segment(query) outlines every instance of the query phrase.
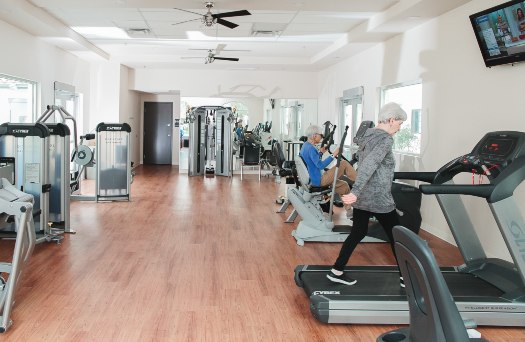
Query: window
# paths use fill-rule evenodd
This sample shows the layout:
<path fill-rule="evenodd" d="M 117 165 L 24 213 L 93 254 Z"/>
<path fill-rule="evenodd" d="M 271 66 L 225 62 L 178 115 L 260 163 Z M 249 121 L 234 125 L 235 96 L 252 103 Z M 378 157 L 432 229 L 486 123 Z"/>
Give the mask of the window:
<path fill-rule="evenodd" d="M 421 81 L 403 83 L 387 86 L 381 88 L 381 106 L 390 102 L 395 102 L 401 105 L 407 114 L 407 119 L 403 124 L 401 129 L 394 137 L 394 151 L 411 154 L 420 154 L 421 150 L 421 126 L 422 88 Z"/>
<path fill-rule="evenodd" d="M 353 139 L 362 121 L 362 117 L 363 103 L 362 99 L 363 95 L 363 87 L 357 87 L 343 91 L 343 96 L 341 99 L 341 115 L 339 119 L 339 134 L 336 143 L 339 143 L 345 128 L 348 124 L 349 127 L 345 141 L 345 145 L 343 149 L 343 154 L 347 159 L 351 159 L 351 155 L 358 148 L 353 145 Z"/>
<path fill-rule="evenodd" d="M 235 101 L 230 101 L 232 102 L 227 102 L 221 105 L 226 108 L 231 108 L 231 110 L 236 119 L 236 122 L 242 121 L 242 123 L 243 127 L 249 126 L 247 130 L 251 130 L 254 128 L 254 124 L 250 126 L 249 117 L 249 109 L 244 103 Z"/>
<path fill-rule="evenodd" d="M 302 120 L 304 108 L 304 105 L 295 100 L 291 102 L 286 100 L 282 100 L 281 105 L 281 136 L 283 141 L 288 140 L 298 140 L 303 134 L 304 129 L 302 126 Z"/>
<path fill-rule="evenodd" d="M 414 109 L 413 111 L 412 109 L 411 122 L 411 129 L 412 133 L 417 134 L 421 134 L 421 109 Z"/>
<path fill-rule="evenodd" d="M 37 82 L 6 75 L 0 74 L 0 124 L 5 122 L 20 123 L 28 123 L 36 121 L 37 111 Z"/>
<path fill-rule="evenodd" d="M 340 128 L 339 133 L 340 131 L 339 137 L 342 137 L 345 128 L 348 124 L 349 128 L 345 142 L 345 146 L 349 146 L 353 144 L 352 140 L 356 133 L 358 128 L 361 123 L 362 119 L 362 112 L 363 104 L 362 100 L 363 94 L 363 87 L 358 87 L 343 91 L 343 96 L 341 100 L 341 104 L 342 108 L 341 112 L 342 114 L 339 121 Z"/>

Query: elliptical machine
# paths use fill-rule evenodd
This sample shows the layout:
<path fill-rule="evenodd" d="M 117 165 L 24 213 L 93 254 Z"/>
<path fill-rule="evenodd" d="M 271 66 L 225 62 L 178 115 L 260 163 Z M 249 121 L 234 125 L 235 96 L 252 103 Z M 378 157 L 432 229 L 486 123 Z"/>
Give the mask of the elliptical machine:
<path fill-rule="evenodd" d="M 351 226 L 347 225 L 335 225 L 332 219 L 333 203 L 335 190 L 333 191 L 337 178 L 337 170 L 341 164 L 342 152 L 337 157 L 336 170 L 332 187 L 313 187 L 309 185 L 310 179 L 306 164 L 302 158 L 297 158 L 296 163 L 297 173 L 301 184 L 301 188 L 293 188 L 288 190 L 288 198 L 303 220 L 299 224 L 296 229 L 292 231 L 292 236 L 296 239 L 299 246 L 303 246 L 305 241 L 332 242 L 340 242 L 344 241 L 350 232 Z M 325 215 L 321 206 L 323 201 L 323 197 L 331 193 L 329 214 Z M 325 134 L 322 145 L 330 141 L 336 126 L 334 125 L 331 133 Z M 348 125 L 346 127 L 342 137 L 340 146 L 344 146 L 344 142 L 347 135 Z"/>

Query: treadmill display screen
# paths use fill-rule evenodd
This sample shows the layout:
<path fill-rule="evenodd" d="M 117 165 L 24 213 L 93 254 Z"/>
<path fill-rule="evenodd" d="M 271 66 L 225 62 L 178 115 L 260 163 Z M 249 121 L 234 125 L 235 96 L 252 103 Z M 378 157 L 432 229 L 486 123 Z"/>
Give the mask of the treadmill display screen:
<path fill-rule="evenodd" d="M 490 137 L 481 147 L 480 155 L 486 156 L 503 157 L 507 157 L 511 153 L 514 148 L 516 140 L 515 139 L 498 137 Z"/>

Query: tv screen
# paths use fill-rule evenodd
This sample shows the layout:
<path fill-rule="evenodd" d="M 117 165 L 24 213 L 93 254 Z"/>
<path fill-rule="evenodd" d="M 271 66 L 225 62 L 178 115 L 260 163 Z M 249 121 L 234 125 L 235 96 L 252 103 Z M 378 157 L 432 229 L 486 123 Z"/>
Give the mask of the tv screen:
<path fill-rule="evenodd" d="M 525 0 L 513 0 L 472 15 L 470 17 L 471 23 L 476 35 L 478 43 L 484 59 L 485 65 L 489 67 L 504 64 L 520 62 L 525 60 Z"/>

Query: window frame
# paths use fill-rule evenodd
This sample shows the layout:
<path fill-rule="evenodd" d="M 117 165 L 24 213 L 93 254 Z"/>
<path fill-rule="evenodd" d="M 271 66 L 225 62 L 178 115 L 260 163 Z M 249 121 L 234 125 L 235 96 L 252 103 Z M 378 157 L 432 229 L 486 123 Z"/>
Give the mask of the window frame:
<path fill-rule="evenodd" d="M 390 90 L 413 86 L 418 85 L 420 86 L 420 103 L 419 108 L 408 108 L 401 103 L 400 104 L 407 114 L 407 119 L 403 125 L 401 129 L 405 128 L 409 125 L 411 133 L 415 135 L 419 133 L 419 151 L 417 152 L 401 149 L 397 148 L 396 143 L 396 139 L 397 133 L 394 137 L 394 143 L 393 152 L 399 154 L 414 156 L 418 156 L 418 157 L 422 155 L 422 149 L 423 133 L 421 128 L 423 123 L 422 108 L 422 95 L 423 91 L 422 88 L 423 84 L 421 79 L 417 79 L 415 80 L 402 82 L 383 86 L 379 88 L 379 109 L 386 103 L 386 93 Z M 418 110 L 419 117 L 419 124 L 420 132 L 414 132 L 414 128 L 412 126 L 412 115 Z M 402 101 L 390 100 L 396 102 L 400 102 Z M 377 120 L 377 113 L 376 115 L 376 122 Z"/>
<path fill-rule="evenodd" d="M 31 97 L 30 95 L 31 105 L 29 122 L 35 122 L 39 114 L 38 110 L 39 106 L 39 102 L 40 86 L 39 82 L 24 78 L 6 74 L 0 72 L 0 83 L 3 80 L 7 80 L 16 82 L 25 83 L 31 88 Z M 11 118 L 10 116 L 6 122 L 12 122 Z M 4 121 L 1 118 L 0 121 Z"/>
<path fill-rule="evenodd" d="M 339 114 L 338 122 L 339 128 L 337 138 L 340 140 L 335 142 L 339 143 L 345 127 L 348 123 L 346 121 L 345 108 L 348 106 L 352 106 L 352 113 L 351 124 L 349 124 L 349 128 L 343 149 L 344 156 L 349 158 L 357 149 L 353 141 L 353 139 L 363 119 L 364 97 L 364 86 L 359 86 L 349 89 L 343 91 L 343 97 L 339 98 L 340 116 Z"/>

